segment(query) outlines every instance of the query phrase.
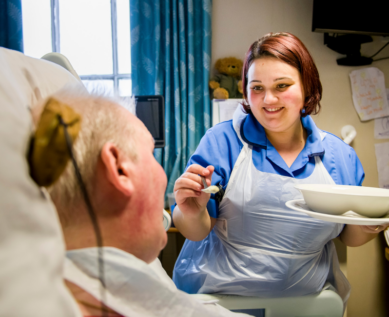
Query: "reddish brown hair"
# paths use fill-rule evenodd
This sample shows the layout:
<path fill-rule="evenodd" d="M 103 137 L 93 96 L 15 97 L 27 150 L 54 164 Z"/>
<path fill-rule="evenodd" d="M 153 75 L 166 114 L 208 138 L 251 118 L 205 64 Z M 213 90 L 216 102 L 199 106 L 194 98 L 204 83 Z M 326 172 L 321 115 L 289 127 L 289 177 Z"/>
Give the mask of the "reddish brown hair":
<path fill-rule="evenodd" d="M 315 64 L 305 45 L 295 36 L 289 33 L 269 33 L 253 43 L 246 54 L 242 71 L 242 81 L 244 101 L 243 106 L 247 113 L 252 113 L 247 98 L 248 71 L 253 61 L 262 57 L 274 57 L 292 66 L 298 70 L 301 76 L 305 99 L 304 102 L 304 108 L 305 112 L 300 113 L 303 117 L 310 114 L 317 114 L 321 109 L 320 101 L 322 97 L 322 86 L 319 78 L 319 74 Z"/>

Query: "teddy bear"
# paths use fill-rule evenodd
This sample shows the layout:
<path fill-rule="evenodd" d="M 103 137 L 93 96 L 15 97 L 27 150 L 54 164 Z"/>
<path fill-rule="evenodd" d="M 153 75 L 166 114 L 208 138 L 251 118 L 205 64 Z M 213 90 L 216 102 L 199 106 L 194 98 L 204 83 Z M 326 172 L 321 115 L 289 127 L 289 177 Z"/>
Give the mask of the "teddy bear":
<path fill-rule="evenodd" d="M 228 57 L 216 60 L 215 69 L 219 72 L 209 81 L 209 86 L 213 91 L 213 97 L 216 99 L 241 98 L 243 93 L 242 86 L 242 81 L 240 80 L 243 63 L 241 60 L 233 57 Z"/>

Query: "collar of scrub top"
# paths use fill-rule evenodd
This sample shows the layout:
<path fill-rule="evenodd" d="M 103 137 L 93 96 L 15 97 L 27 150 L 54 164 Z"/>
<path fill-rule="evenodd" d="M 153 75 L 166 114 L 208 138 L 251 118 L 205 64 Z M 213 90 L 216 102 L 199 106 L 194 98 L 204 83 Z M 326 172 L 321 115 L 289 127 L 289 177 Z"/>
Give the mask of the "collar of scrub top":
<path fill-rule="evenodd" d="M 258 147 L 266 150 L 266 156 L 275 164 L 290 173 L 303 167 L 308 162 L 311 157 L 323 155 L 325 151 L 322 142 L 320 131 L 317 127 L 312 118 L 308 116 L 301 118 L 302 123 L 308 134 L 306 145 L 290 168 L 286 164 L 276 150 L 267 139 L 265 131 L 262 126 L 251 112 L 244 120 L 240 130 L 242 138 L 245 142 L 254 147 Z"/>

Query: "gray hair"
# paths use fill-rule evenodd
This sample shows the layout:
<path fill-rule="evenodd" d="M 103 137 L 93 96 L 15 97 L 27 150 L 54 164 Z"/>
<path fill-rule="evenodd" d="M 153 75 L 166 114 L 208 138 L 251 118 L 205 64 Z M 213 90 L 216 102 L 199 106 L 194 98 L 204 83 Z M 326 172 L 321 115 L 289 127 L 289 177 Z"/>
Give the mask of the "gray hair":
<path fill-rule="evenodd" d="M 108 142 L 115 144 L 121 150 L 133 160 L 137 159 L 135 143 L 136 129 L 123 119 L 123 111 L 120 106 L 127 108 L 133 108 L 133 100 L 122 100 L 96 95 L 92 95 L 83 90 L 71 88 L 67 88 L 55 94 L 52 97 L 68 105 L 75 111 L 82 116 L 81 130 L 73 146 L 73 152 L 86 187 L 89 194 L 93 188 L 93 180 L 95 171 L 102 147 Z M 82 195 L 74 170 L 73 164 L 69 161 L 66 169 L 57 182 L 49 189 L 52 199 L 56 203 L 61 222 L 66 221 L 67 213 L 62 211 L 68 210 L 80 202 Z"/>

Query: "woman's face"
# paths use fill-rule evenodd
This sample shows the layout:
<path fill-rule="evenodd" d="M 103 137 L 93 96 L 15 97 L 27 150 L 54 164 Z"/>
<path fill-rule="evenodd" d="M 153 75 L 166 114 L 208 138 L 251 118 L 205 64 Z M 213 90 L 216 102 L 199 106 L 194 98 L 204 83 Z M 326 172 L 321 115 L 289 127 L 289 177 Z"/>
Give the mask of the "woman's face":
<path fill-rule="evenodd" d="M 248 101 L 252 112 L 255 117 L 267 132 L 286 132 L 290 131 L 293 133 L 294 129 L 300 124 L 300 112 L 304 105 L 304 92 L 299 71 L 295 68 L 284 62 L 272 57 L 264 57 L 254 61 L 250 67 L 248 73 L 248 80 L 247 91 Z"/>

